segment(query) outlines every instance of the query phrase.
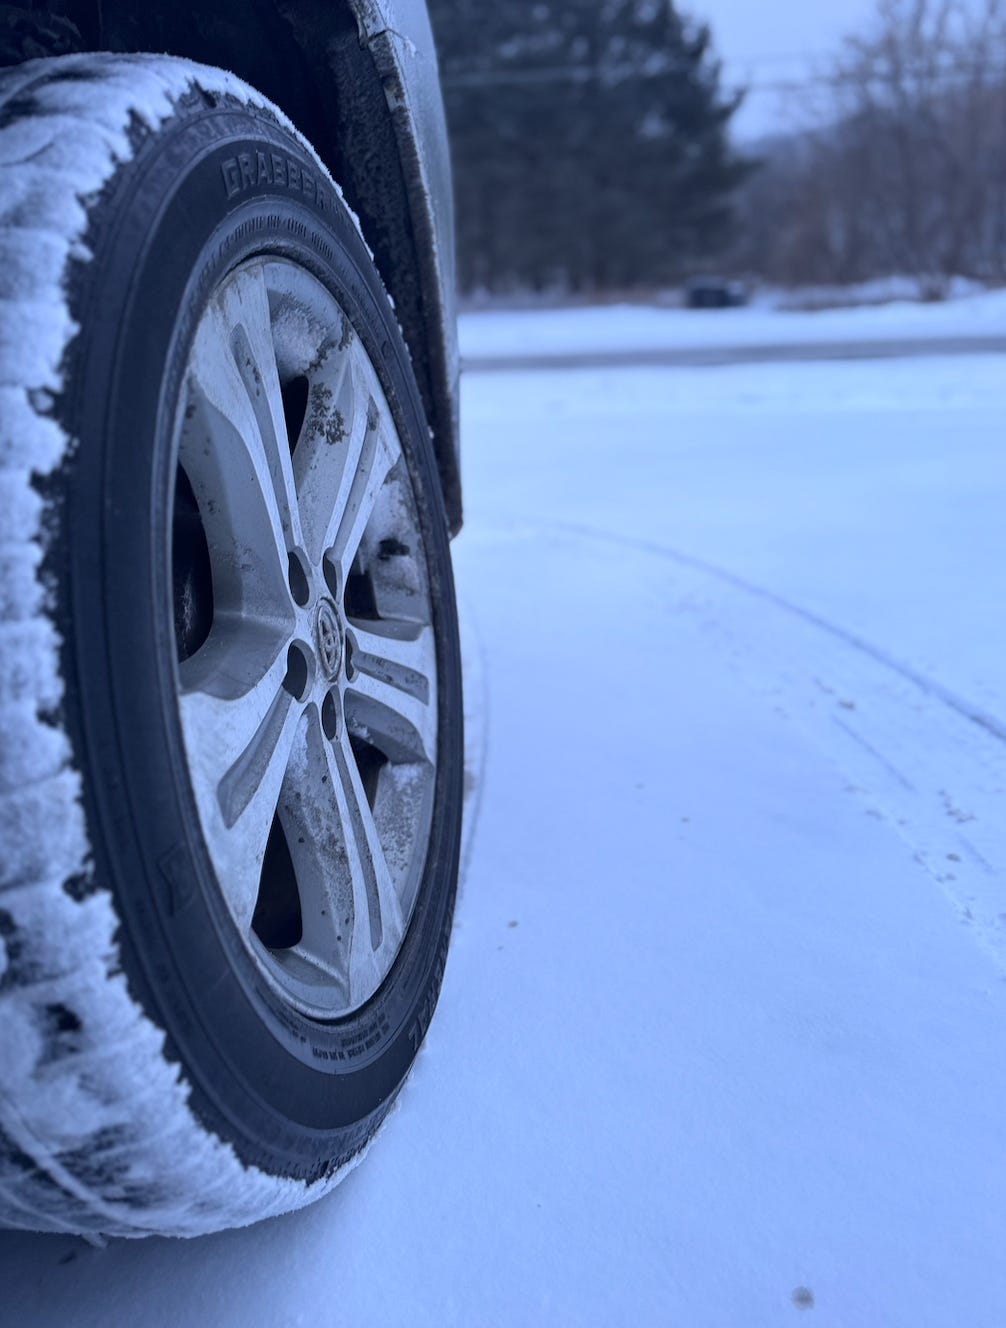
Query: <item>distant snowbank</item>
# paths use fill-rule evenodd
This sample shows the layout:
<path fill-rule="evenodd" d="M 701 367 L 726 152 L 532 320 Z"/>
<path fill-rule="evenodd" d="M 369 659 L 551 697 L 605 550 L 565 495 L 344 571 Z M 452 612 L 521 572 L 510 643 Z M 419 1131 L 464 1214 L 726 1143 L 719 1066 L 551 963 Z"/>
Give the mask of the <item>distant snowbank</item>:
<path fill-rule="evenodd" d="M 897 301 L 926 302 L 925 283 L 917 277 L 902 275 L 893 275 L 850 285 L 818 285 L 789 288 L 765 287 L 758 290 L 754 297 L 755 304 L 782 309 L 809 311 L 884 304 Z M 985 284 L 963 277 L 954 277 L 947 281 L 943 296 L 944 300 L 955 300 L 987 293 L 988 288 Z"/>
<path fill-rule="evenodd" d="M 930 304 L 902 300 L 868 307 L 799 311 L 755 305 L 740 309 L 699 311 L 627 304 L 581 308 L 471 311 L 460 318 L 461 356 L 468 359 L 540 356 L 545 359 L 555 354 L 644 351 L 725 346 L 767 346 L 816 343 L 991 337 L 1006 336 L 1006 289 Z"/>

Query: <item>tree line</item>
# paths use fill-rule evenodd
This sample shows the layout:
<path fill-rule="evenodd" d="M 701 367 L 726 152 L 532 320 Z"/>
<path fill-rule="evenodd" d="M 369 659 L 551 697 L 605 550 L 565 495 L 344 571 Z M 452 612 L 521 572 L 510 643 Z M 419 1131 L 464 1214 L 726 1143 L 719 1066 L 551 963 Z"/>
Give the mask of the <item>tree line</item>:
<path fill-rule="evenodd" d="M 731 241 L 731 199 L 747 167 L 731 146 L 728 130 L 738 99 L 724 94 L 708 27 L 686 16 L 667 0 L 430 0 L 454 160 L 460 285 L 464 291 L 598 291 L 670 284 Z"/>
<path fill-rule="evenodd" d="M 923 291 L 939 296 L 952 275 L 1006 281 L 1006 0 L 877 0 L 873 18 L 816 74 L 814 94 L 801 105 L 802 126 L 741 153 L 731 141 L 731 122 L 741 97 L 726 92 L 708 25 L 662 0 L 430 0 L 454 159 L 460 284 L 463 291 L 567 293 L 646 290 L 672 285 L 707 266 L 783 284 L 845 284 L 893 274 L 915 275 Z"/>
<path fill-rule="evenodd" d="M 872 24 L 848 42 L 821 76 L 816 95 L 806 112 L 816 126 L 778 139 L 762 149 L 760 166 L 745 185 L 738 202 L 738 232 L 733 257 L 735 264 L 779 283 L 849 283 L 900 273 L 915 277 L 923 294 L 942 295 L 951 277 L 962 276 L 988 281 L 1006 280 L 1006 6 L 999 0 L 879 0 Z"/>

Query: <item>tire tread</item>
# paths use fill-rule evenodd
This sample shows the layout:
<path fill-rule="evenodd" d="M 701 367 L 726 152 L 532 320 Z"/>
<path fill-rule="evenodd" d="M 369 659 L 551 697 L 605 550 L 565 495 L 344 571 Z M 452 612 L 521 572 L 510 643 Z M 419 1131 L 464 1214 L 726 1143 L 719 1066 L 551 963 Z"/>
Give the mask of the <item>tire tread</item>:
<path fill-rule="evenodd" d="M 0 194 L 0 501 L 5 523 L 0 542 L 0 1063 L 0 1225 L 95 1235 L 195 1234 L 248 1223 L 305 1204 L 336 1183 L 357 1161 L 312 1186 L 247 1167 L 191 1113 L 180 1069 L 165 1057 L 164 1036 L 132 998 L 119 962 L 116 916 L 109 891 L 93 879 L 79 775 L 61 715 L 60 635 L 44 580 L 43 563 L 72 446 L 50 410 L 62 386 L 61 362 L 76 330 L 66 304 L 69 265 L 86 256 L 82 236 L 103 188 L 130 155 L 138 124 L 155 133 L 194 89 L 234 98 L 293 128 L 265 99 L 228 74 L 166 57 L 86 55 L 36 61 L 0 73 L 0 164 L 11 166 Z"/>

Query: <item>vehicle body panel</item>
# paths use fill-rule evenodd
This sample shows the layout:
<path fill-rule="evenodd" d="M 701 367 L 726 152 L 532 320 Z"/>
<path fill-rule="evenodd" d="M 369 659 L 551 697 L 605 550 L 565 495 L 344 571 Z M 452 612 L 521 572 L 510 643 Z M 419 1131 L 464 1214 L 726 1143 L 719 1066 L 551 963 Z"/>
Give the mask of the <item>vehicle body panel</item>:
<path fill-rule="evenodd" d="M 454 216 L 449 144 L 434 41 L 425 4 L 395 0 L 349 0 L 356 14 L 360 32 L 383 79 L 387 101 L 393 117 L 416 237 L 421 279 L 431 319 L 440 331 L 430 344 L 430 354 L 435 357 L 434 377 L 444 397 L 438 412 L 448 416 L 455 461 L 458 465 L 458 396 L 459 358 L 456 329 Z M 460 484 L 458 467 L 456 499 L 448 499 L 448 510 L 455 506 L 460 519 Z"/>
<path fill-rule="evenodd" d="M 0 65 L 35 57 L 91 50 L 165 52 L 228 69 L 275 101 L 313 144 L 357 213 L 405 337 L 433 435 L 449 529 L 460 529 L 462 512 L 458 442 L 458 353 L 455 314 L 453 205 L 448 144 L 435 49 L 426 6 L 420 0 L 179 0 L 55 0 L 49 3 L 3 6 L 0 15 Z"/>

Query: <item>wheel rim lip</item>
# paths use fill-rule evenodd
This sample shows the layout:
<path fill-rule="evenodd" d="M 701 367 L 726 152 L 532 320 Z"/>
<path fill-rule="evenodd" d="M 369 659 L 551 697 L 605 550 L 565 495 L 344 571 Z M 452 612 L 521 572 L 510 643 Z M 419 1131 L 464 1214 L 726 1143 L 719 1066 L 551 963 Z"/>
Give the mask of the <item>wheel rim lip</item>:
<path fill-rule="evenodd" d="M 324 308 L 330 340 L 350 341 L 357 368 L 364 372 L 370 389 L 369 409 L 396 449 L 392 470 L 398 469 L 399 518 L 404 506 L 412 526 L 410 544 L 423 586 L 422 620 L 431 639 L 428 702 L 432 732 L 436 734 L 437 718 L 434 607 L 419 511 L 398 429 L 375 367 L 344 306 L 316 276 L 289 258 L 265 255 L 246 259 L 224 276 L 209 296 L 208 309 L 228 287 L 256 270 L 265 279 L 270 298 L 270 332 L 278 361 L 290 378 L 292 364 L 306 371 L 303 330 L 294 327 L 298 311 L 309 324 Z M 425 786 L 412 827 L 413 848 L 406 872 L 401 872 L 403 922 L 394 947 L 386 950 L 364 989 L 351 983 L 345 995 L 345 974 L 334 961 L 330 985 L 304 973 L 295 951 L 267 945 L 235 915 L 225 889 L 219 889 L 248 956 L 284 1004 L 308 1018 L 328 1021 L 353 1015 L 376 994 L 395 964 L 416 909 L 431 832 L 436 768 L 435 745 L 425 778 Z M 350 652 L 359 630 L 343 604 L 337 604 L 325 564 L 331 550 L 325 549 L 313 559 L 314 582 L 307 604 L 294 607 L 289 640 L 309 660 L 309 678 L 292 704 L 301 708 L 299 727 L 319 725 L 325 704 L 337 695 L 343 728 L 355 694 L 348 681 Z M 220 888 L 220 866 L 206 833 L 207 792 L 203 775 L 190 758 L 188 725 L 180 703 L 186 688 L 182 675 L 185 665 L 176 663 L 174 680 L 190 782 L 213 873 Z M 183 389 L 172 426 L 175 457 L 184 457 L 181 438 L 185 396 Z M 334 627 L 338 641 L 335 653 L 323 661 L 325 650 L 319 638 L 322 615 L 329 630 Z M 409 761 L 387 759 L 391 774 L 408 775 Z M 367 523 L 365 533 L 372 544 L 381 537 Z M 279 607 L 288 615 L 291 606 L 279 595 Z M 194 347 L 205 318 L 205 312 L 195 328 Z M 385 848 L 389 827 L 377 830 Z M 303 559 L 306 551 L 296 548 L 297 557 Z M 193 364 L 191 352 L 184 380 Z"/>

